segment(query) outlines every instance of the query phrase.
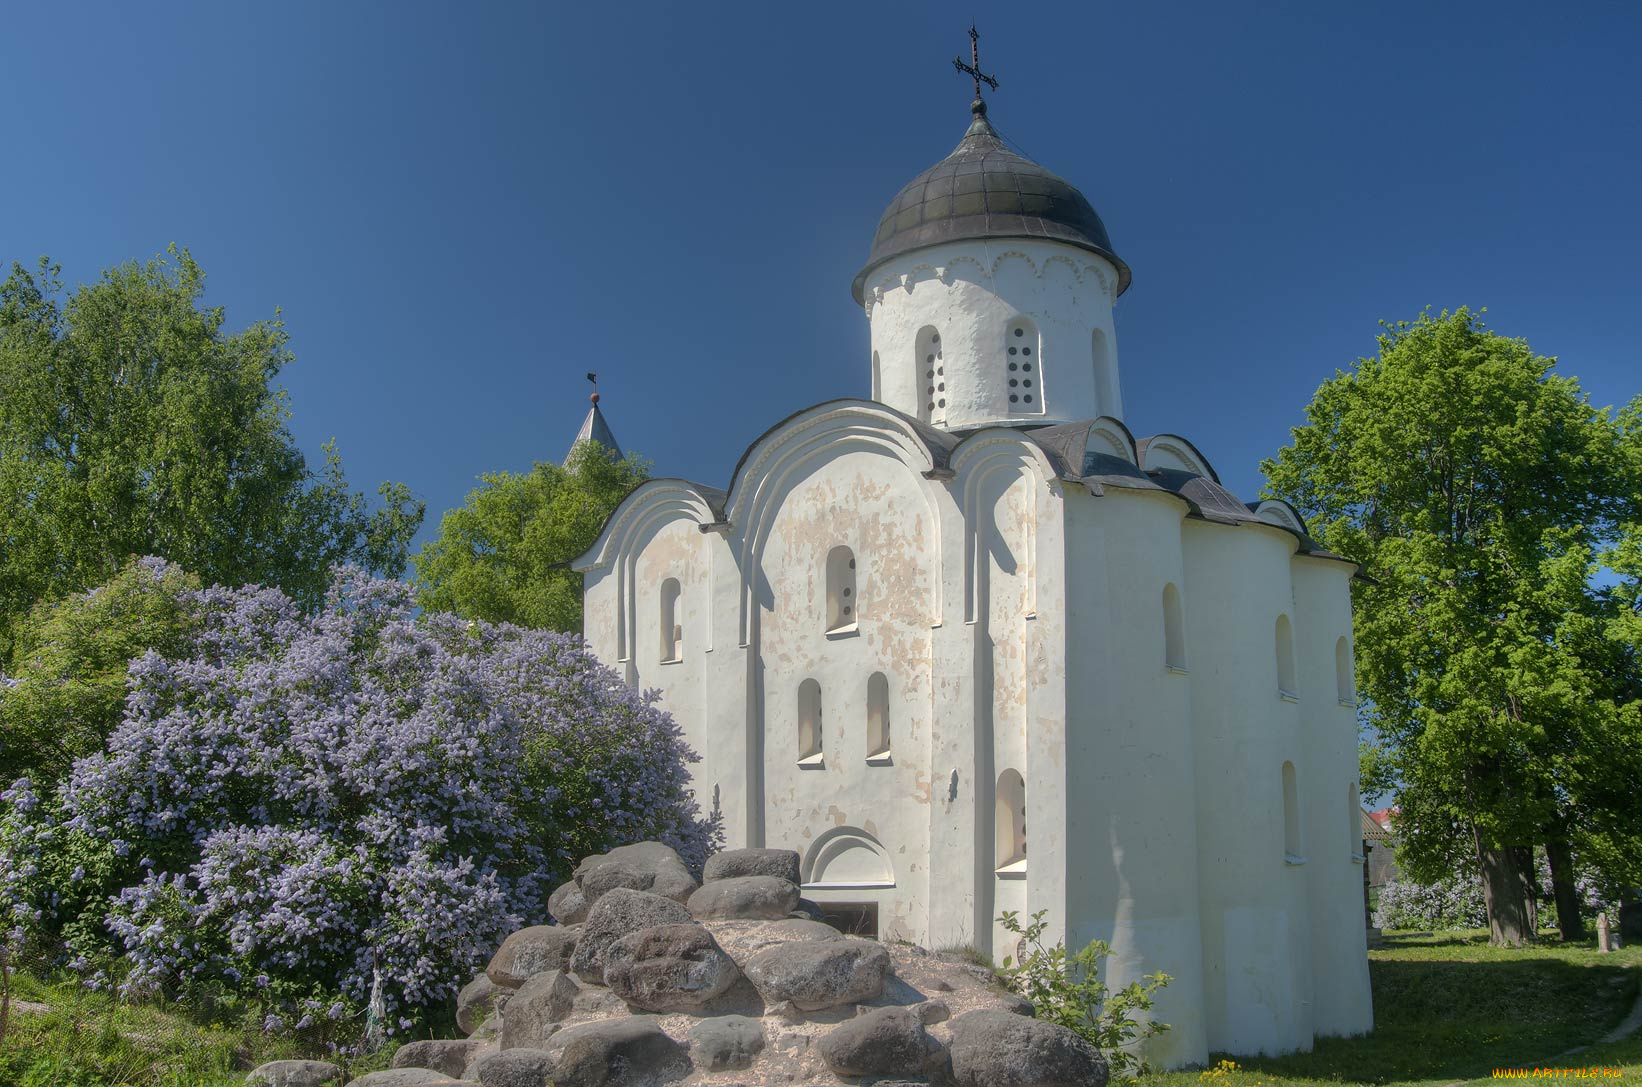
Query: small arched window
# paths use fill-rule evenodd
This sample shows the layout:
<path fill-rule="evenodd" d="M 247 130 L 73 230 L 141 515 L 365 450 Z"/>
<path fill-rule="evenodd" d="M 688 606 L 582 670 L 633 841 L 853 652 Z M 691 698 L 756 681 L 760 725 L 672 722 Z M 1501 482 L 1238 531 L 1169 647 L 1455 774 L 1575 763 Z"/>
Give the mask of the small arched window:
<path fill-rule="evenodd" d="M 848 546 L 839 545 L 832 548 L 827 557 L 826 566 L 827 599 L 826 604 L 826 630 L 830 632 L 854 629 L 857 620 L 858 608 L 856 561 L 852 551 Z"/>
<path fill-rule="evenodd" d="M 871 398 L 875 401 L 882 401 L 882 387 L 879 351 L 873 350 L 871 358 Z"/>
<path fill-rule="evenodd" d="M 1039 336 L 1033 322 L 1025 317 L 1018 317 L 1009 323 L 1005 335 L 1005 374 L 1010 413 L 1018 414 L 1042 413 L 1043 409 Z"/>
<path fill-rule="evenodd" d="M 1346 637 L 1342 636 L 1336 641 L 1335 656 L 1338 701 L 1343 705 L 1355 706 L 1356 702 L 1351 648 Z"/>
<path fill-rule="evenodd" d="M 1285 761 L 1282 765 L 1283 821 L 1285 859 L 1291 863 L 1303 863 L 1304 859 L 1301 852 L 1301 842 L 1296 773 L 1292 762 Z"/>
<path fill-rule="evenodd" d="M 1096 408 L 1098 414 L 1116 417 L 1120 414 L 1119 398 L 1107 332 L 1101 328 L 1096 328 L 1092 334 L 1092 357 L 1097 401 Z"/>
<path fill-rule="evenodd" d="M 915 342 L 915 371 L 922 380 L 916 385 L 925 389 L 920 416 L 924 422 L 941 423 L 945 421 L 948 396 L 944 370 L 944 358 L 940 332 L 933 326 L 925 326 L 919 330 Z"/>
<path fill-rule="evenodd" d="M 1288 616 L 1284 614 L 1279 616 L 1276 622 L 1275 637 L 1275 647 L 1277 670 L 1277 683 L 1280 695 L 1289 699 L 1296 699 L 1298 695 L 1292 627 Z"/>
<path fill-rule="evenodd" d="M 997 781 L 995 845 L 996 865 L 999 870 L 1024 870 L 1027 855 L 1027 830 L 1024 780 L 1019 772 L 1011 768 L 1004 770 Z"/>
<path fill-rule="evenodd" d="M 683 649 L 682 626 L 679 620 L 678 602 L 681 592 L 680 582 L 675 578 L 668 578 L 662 584 L 659 595 L 660 605 L 659 627 L 660 641 L 660 661 L 664 663 L 682 659 Z"/>
<path fill-rule="evenodd" d="M 1164 625 L 1166 667 L 1175 671 L 1186 671 L 1186 662 L 1184 643 L 1183 620 L 1179 592 L 1173 583 L 1169 583 L 1164 587 L 1162 601 Z"/>
<path fill-rule="evenodd" d="M 881 672 L 874 672 L 869 679 L 867 687 L 867 754 L 869 758 L 889 756 L 890 751 L 890 730 L 887 677 Z"/>
<path fill-rule="evenodd" d="M 821 689 L 816 679 L 805 679 L 799 687 L 797 701 L 799 758 L 801 762 L 818 762 L 823 755 Z"/>
<path fill-rule="evenodd" d="M 1348 832 L 1348 841 L 1349 855 L 1355 860 L 1362 860 L 1364 856 L 1363 848 L 1364 844 L 1359 786 L 1358 782 L 1354 780 L 1349 783 L 1347 800 Z"/>

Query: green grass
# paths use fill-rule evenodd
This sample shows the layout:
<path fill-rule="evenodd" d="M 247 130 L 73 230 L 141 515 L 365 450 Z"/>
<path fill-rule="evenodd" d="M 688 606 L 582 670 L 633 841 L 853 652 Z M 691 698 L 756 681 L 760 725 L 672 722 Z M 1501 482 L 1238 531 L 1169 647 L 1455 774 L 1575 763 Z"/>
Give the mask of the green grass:
<path fill-rule="evenodd" d="M 250 1025 L 214 1022 L 176 1007 L 122 1004 L 108 995 L 88 991 L 72 980 L 49 982 L 20 971 L 12 976 L 12 999 L 48 1005 L 51 1011 L 41 1014 L 12 1014 L 0 1055 L 0 1083 L 12 1087 L 240 1087 L 248 1070 L 267 1061 L 300 1056 L 334 1059 L 321 1052 L 305 1052 L 294 1040 L 270 1038 Z M 348 1065 L 351 1076 L 387 1066 L 391 1051 Z"/>
<path fill-rule="evenodd" d="M 1552 938 L 1529 950 L 1489 948 L 1484 932 L 1430 934 L 1388 936 L 1384 949 L 1369 952 L 1377 1028 L 1359 1039 L 1321 1039 L 1311 1053 L 1274 1058 L 1235 1058 L 1239 1070 L 1222 1073 L 1187 1072 L 1150 1075 L 1142 1081 L 1149 1087 L 1286 1087 L 1303 1084 L 1377 1084 L 1440 1085 L 1491 1078 L 1494 1068 L 1623 1066 L 1627 1078 L 1642 1077 L 1642 1036 L 1558 1061 L 1567 1049 L 1593 1042 L 1621 1021 L 1636 999 L 1642 974 L 1642 947 L 1600 956 L 1591 943 L 1565 945 Z M 1604 1080 L 1570 1077 L 1565 1082 L 1588 1084 Z M 1532 1083 L 1560 1082 L 1544 1077 Z"/>

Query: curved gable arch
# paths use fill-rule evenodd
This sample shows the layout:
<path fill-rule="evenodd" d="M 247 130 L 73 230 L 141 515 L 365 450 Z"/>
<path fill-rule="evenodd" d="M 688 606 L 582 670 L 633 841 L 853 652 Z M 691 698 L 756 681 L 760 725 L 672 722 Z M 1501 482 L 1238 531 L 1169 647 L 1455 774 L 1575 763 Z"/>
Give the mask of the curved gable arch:
<path fill-rule="evenodd" d="M 802 863 L 802 878 L 805 888 L 885 888 L 895 886 L 894 866 L 887 851 L 875 836 L 858 827 L 845 826 L 833 828 L 817 838 L 807 851 Z"/>
<path fill-rule="evenodd" d="M 988 519 L 981 515 L 981 498 L 996 476 L 1031 473 L 1039 484 L 1053 488 L 1058 477 L 1053 465 L 1040 447 L 1013 428 L 993 427 L 978 431 L 965 438 L 953 453 L 951 465 L 960 482 L 961 504 L 964 516 L 965 561 L 964 572 L 964 612 L 966 620 L 974 620 L 980 603 L 979 579 L 986 552 L 983 532 L 987 531 Z M 1026 523 L 1025 583 L 1028 595 L 1028 610 L 1034 610 L 1037 561 L 1036 548 L 1036 526 L 1040 488 L 1034 486 L 1031 490 L 1032 508 Z"/>
<path fill-rule="evenodd" d="M 867 452 L 899 462 L 918 481 L 935 534 L 939 534 L 939 509 L 927 477 L 938 468 L 937 454 L 907 417 L 885 406 L 858 400 L 838 400 L 818 405 L 790 417 L 753 442 L 738 465 L 726 505 L 727 516 L 739 529 L 738 559 L 741 571 L 740 644 L 751 644 L 757 573 L 762 564 L 763 550 L 787 492 L 818 464 L 848 452 Z M 932 557 L 930 622 L 936 622 L 940 614 L 941 559 L 937 551 Z"/>
<path fill-rule="evenodd" d="M 1293 506 L 1283 500 L 1267 499 L 1254 506 L 1254 514 L 1261 519 L 1302 535 L 1308 534 L 1305 523 Z"/>
<path fill-rule="evenodd" d="M 1101 416 L 1091 424 L 1086 441 L 1085 453 L 1115 456 L 1138 466 L 1138 459 L 1133 435 L 1121 421 L 1110 416 Z"/>
<path fill-rule="evenodd" d="M 1206 457 L 1188 439 L 1172 434 L 1158 434 L 1139 442 L 1140 467 L 1147 472 L 1156 469 L 1171 469 L 1185 471 L 1219 483 L 1219 477 Z"/>

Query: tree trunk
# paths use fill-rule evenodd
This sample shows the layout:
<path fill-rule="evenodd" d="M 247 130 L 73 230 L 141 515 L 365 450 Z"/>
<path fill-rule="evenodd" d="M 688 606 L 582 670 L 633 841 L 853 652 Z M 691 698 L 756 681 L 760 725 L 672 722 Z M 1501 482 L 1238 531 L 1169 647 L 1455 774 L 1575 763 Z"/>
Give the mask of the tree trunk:
<path fill-rule="evenodd" d="M 1575 878 L 1570 848 L 1566 841 L 1553 836 L 1546 844 L 1559 930 L 1564 941 L 1575 942 L 1583 939 L 1584 933 L 1579 901 L 1575 886 Z"/>
<path fill-rule="evenodd" d="M 1514 851 L 1510 847 L 1498 848 L 1484 846 L 1479 833 L 1475 838 L 1490 929 L 1490 943 L 1494 946 L 1521 947 L 1532 943 L 1534 934 L 1523 877 Z"/>
<path fill-rule="evenodd" d="M 1526 916 L 1530 941 L 1537 938 L 1539 924 L 1538 913 L 1541 890 L 1537 882 L 1537 874 L 1533 846 L 1511 846 L 1511 852 L 1516 862 L 1518 875 L 1522 882 Z"/>

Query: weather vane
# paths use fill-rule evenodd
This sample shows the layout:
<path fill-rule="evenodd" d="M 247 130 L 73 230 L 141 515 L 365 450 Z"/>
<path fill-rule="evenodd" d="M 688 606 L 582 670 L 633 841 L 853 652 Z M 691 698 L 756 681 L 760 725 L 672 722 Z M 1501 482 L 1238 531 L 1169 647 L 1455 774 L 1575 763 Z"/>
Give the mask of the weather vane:
<path fill-rule="evenodd" d="M 954 57 L 953 64 L 956 69 L 973 77 L 975 100 L 981 100 L 981 84 L 984 83 L 996 92 L 999 85 L 998 80 L 994 77 L 980 71 L 978 52 L 978 33 L 973 23 L 969 29 L 972 59 L 970 64 L 965 64 L 960 57 Z"/>
<path fill-rule="evenodd" d="M 599 396 L 597 388 L 597 374 L 594 372 L 587 372 L 586 378 L 593 386 L 593 392 L 590 397 L 591 401 L 596 404 L 599 402 Z"/>

